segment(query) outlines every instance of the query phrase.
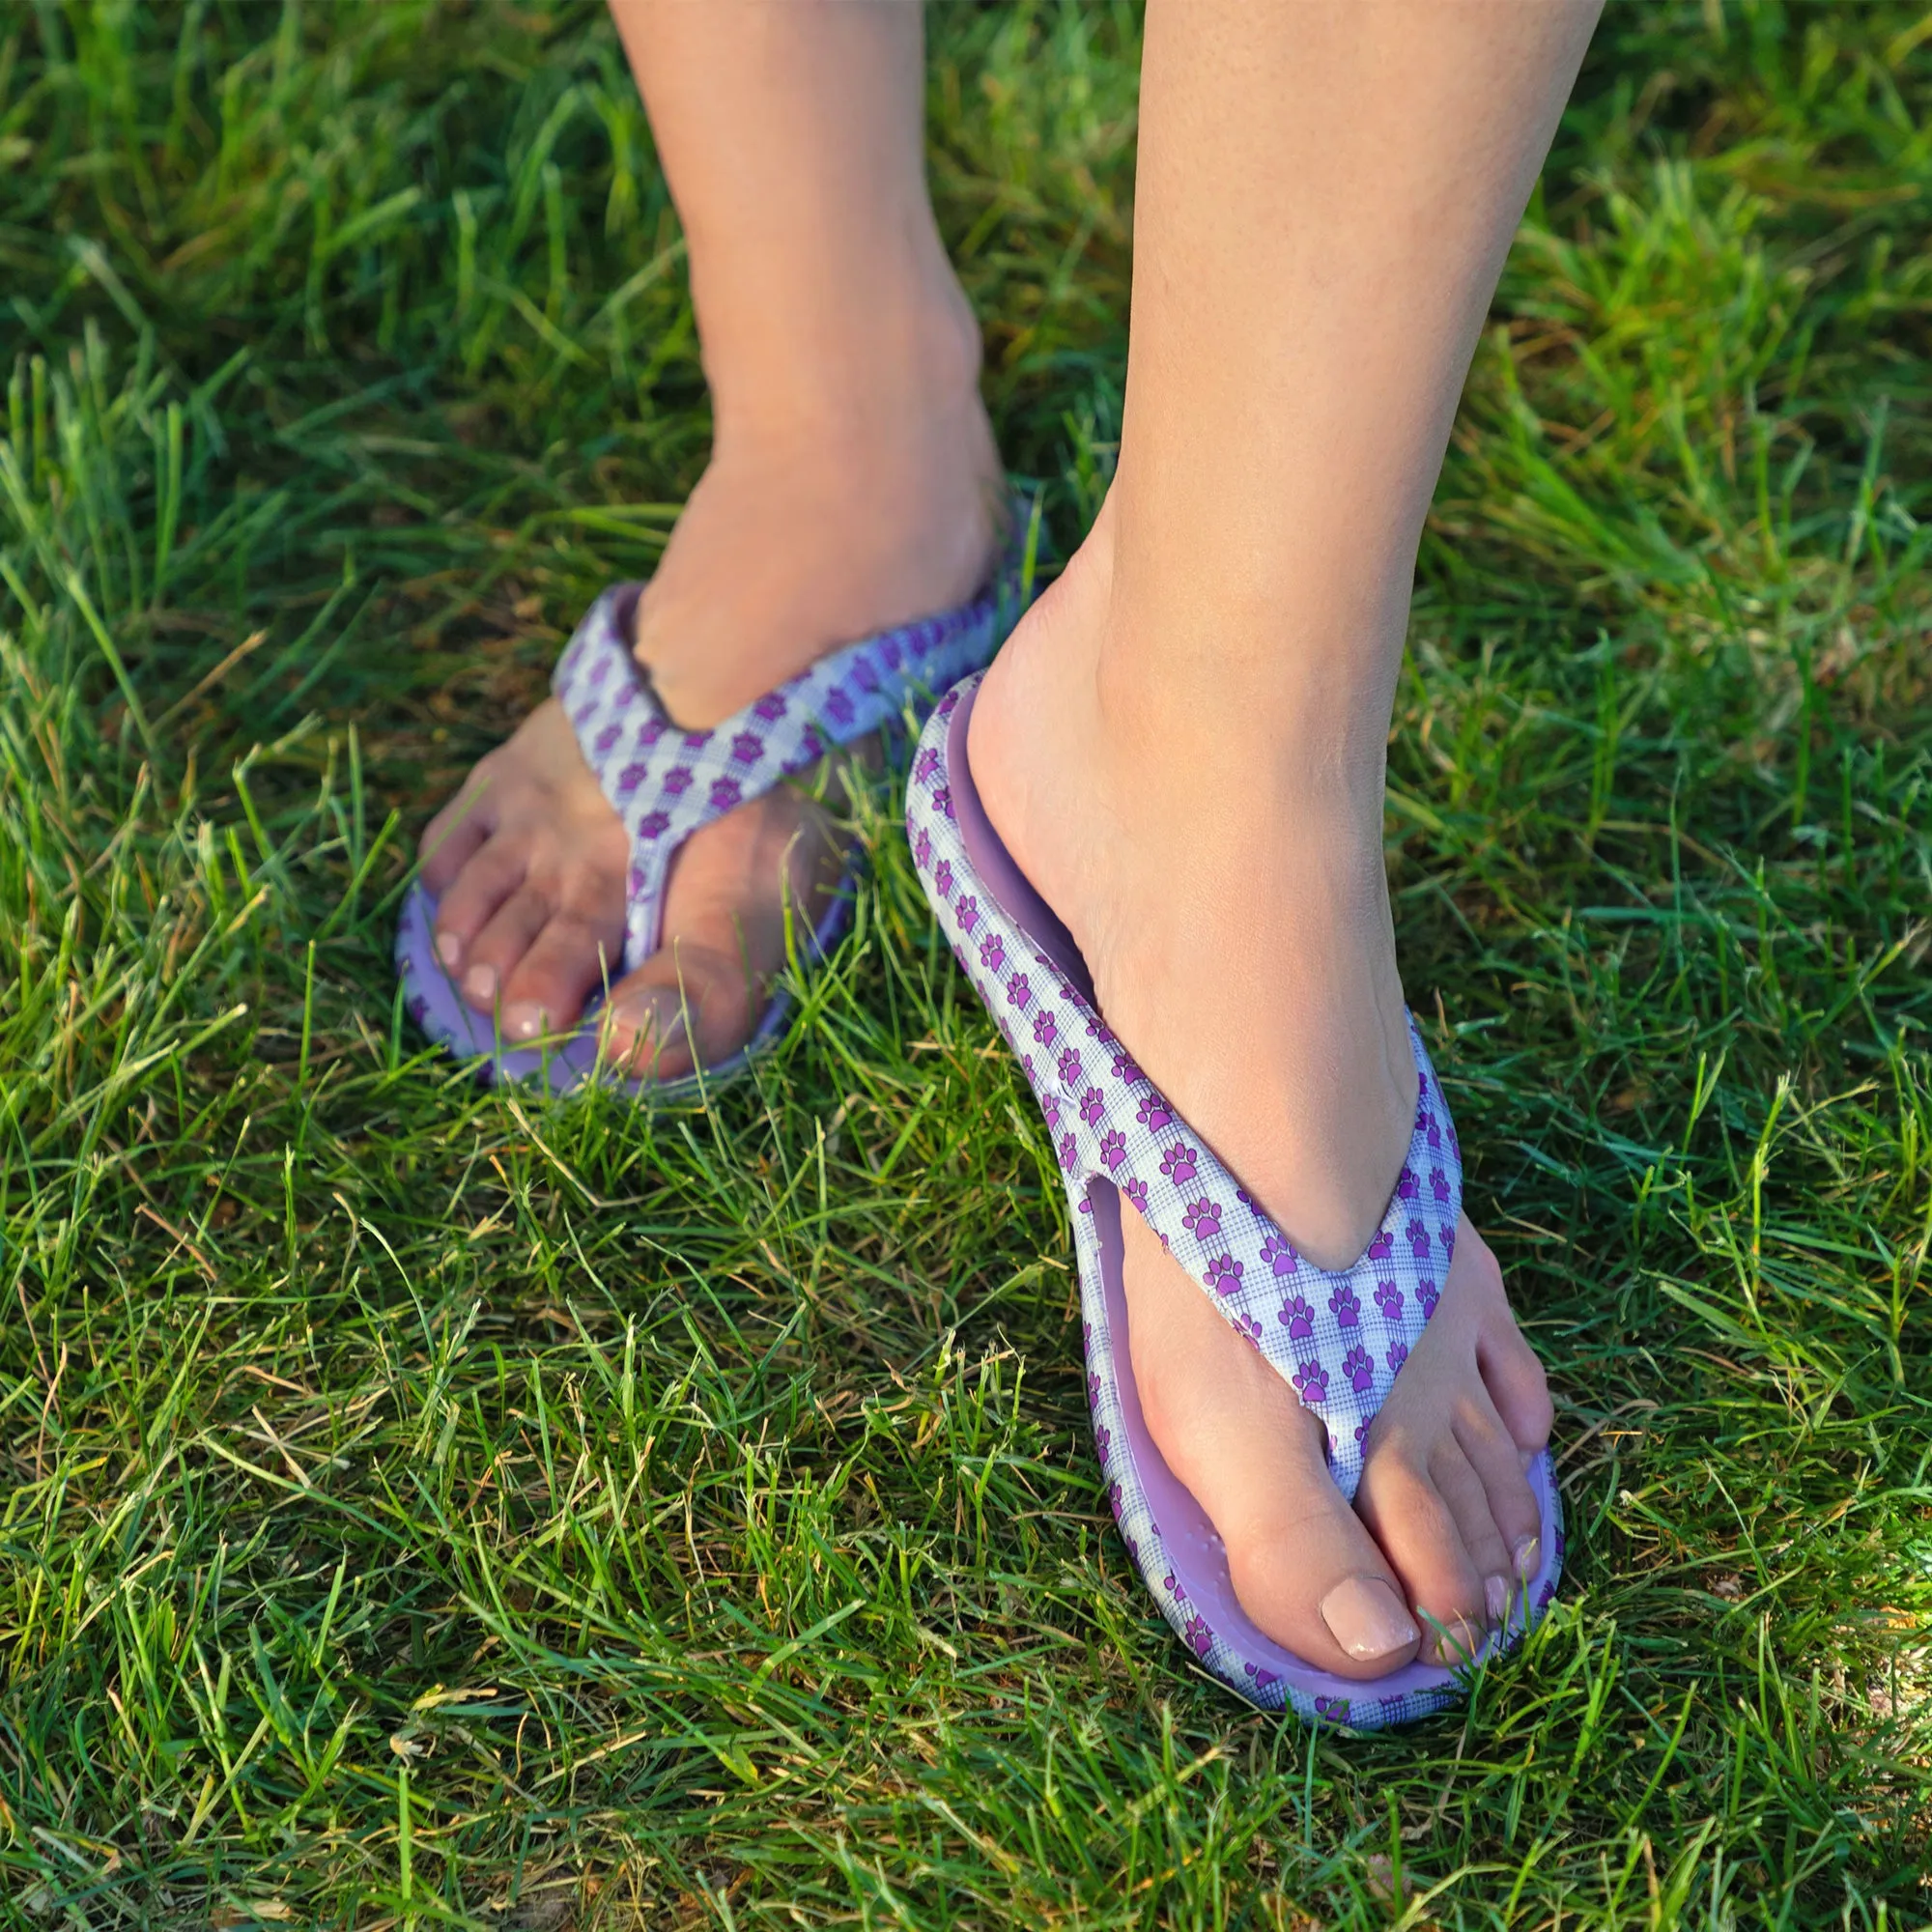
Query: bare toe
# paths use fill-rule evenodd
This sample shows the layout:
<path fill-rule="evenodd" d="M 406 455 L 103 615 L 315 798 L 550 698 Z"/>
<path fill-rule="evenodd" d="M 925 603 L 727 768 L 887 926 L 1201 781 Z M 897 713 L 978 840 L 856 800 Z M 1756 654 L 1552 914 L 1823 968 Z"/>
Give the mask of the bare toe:
<path fill-rule="evenodd" d="M 620 966 L 623 947 L 622 923 L 598 909 L 562 906 L 554 911 L 503 980 L 501 991 L 501 1027 L 505 1039 L 522 1042 L 565 1030 L 576 1023 L 589 995 L 602 989 Z"/>
<path fill-rule="evenodd" d="M 1462 1662 L 1477 1651 L 1488 1628 L 1501 1623 L 1520 1582 L 1533 1573 L 1541 1520 L 1525 1474 L 1525 1452 L 1547 1440 L 1549 1405 L 1543 1371 L 1515 1325 L 1493 1256 L 1464 1216 L 1437 1308 L 1404 1364 L 1369 1433 L 1356 1508 L 1405 1585 L 1408 1604 L 1433 1634 L 1424 1651 L 1446 1664 Z M 1516 1418 L 1510 1423 L 1500 1398 L 1506 1393 Z M 1496 1364 L 1511 1378 L 1505 1392 Z"/>
<path fill-rule="evenodd" d="M 1379 1677 L 1414 1658 L 1421 1634 L 1405 1606 L 1401 1583 L 1328 1475 L 1323 1429 L 1278 1373 L 1222 1319 L 1134 1213 L 1122 1213 L 1123 1264 L 1133 1373 L 1150 1432 L 1174 1472 L 1197 1498 L 1222 1537 L 1236 1596 L 1258 1629 L 1311 1664 L 1358 1681 Z"/>
<path fill-rule="evenodd" d="M 503 900 L 465 949 L 459 985 L 465 999 L 478 1012 L 496 1012 L 505 982 L 549 922 L 553 908 L 547 895 L 527 881 Z"/>

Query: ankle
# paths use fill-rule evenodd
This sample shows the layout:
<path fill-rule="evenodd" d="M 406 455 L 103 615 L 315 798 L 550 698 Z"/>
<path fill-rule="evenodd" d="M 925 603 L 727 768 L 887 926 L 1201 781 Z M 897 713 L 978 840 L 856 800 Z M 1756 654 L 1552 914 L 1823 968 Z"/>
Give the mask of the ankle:
<path fill-rule="evenodd" d="M 982 347 L 977 321 L 951 269 L 942 259 L 937 265 L 913 266 L 818 298 L 800 311 L 704 329 L 703 363 L 712 397 L 717 446 L 761 450 L 907 441 L 967 417 L 985 420 L 979 389 Z"/>

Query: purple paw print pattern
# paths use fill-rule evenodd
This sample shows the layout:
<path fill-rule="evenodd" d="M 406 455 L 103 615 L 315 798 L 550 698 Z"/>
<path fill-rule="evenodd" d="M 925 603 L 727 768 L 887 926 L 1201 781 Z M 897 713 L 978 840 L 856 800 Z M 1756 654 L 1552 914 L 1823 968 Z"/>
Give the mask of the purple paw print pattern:
<path fill-rule="evenodd" d="M 624 964 L 627 971 L 655 948 L 671 855 L 693 832 L 814 761 L 832 745 L 847 743 L 895 720 L 924 693 L 940 693 L 987 661 L 1016 612 L 1014 556 L 980 596 L 952 611 L 862 640 L 830 655 L 709 731 L 669 730 L 650 685 L 637 674 L 627 640 L 636 587 L 616 586 L 595 601 L 556 666 L 552 683 L 595 774 L 637 845 L 644 818 L 655 812 L 664 819 L 640 858 L 647 883 L 628 907 Z M 937 769 L 929 758 L 923 768 L 928 781 Z"/>
<path fill-rule="evenodd" d="M 976 598 L 949 611 L 867 638 L 832 653 L 712 729 L 681 731 L 673 726 L 632 657 L 632 618 L 641 585 L 614 584 L 591 603 L 554 669 L 552 687 L 592 772 L 626 830 L 632 860 L 621 969 L 631 971 L 657 947 L 666 883 L 676 852 L 691 834 L 818 760 L 830 749 L 895 724 L 986 664 L 1024 606 L 1027 505 L 1017 504 L 1014 543 Z M 490 1077 L 540 1074 L 560 1091 L 590 1075 L 597 1064 L 594 1015 L 555 1054 L 504 1049 L 488 1021 L 473 1027 L 436 961 L 433 946 L 435 903 L 419 885 L 407 901 L 396 944 L 407 1007 L 418 1001 L 425 1032 Z M 810 938 L 810 952 L 824 952 L 849 917 L 851 895 L 840 893 Z M 762 1014 L 753 1043 L 772 1037 L 789 1005 L 781 996 Z M 709 1069 L 711 1079 L 733 1070 L 736 1060 Z M 937 776 L 935 755 L 923 766 L 927 780 Z"/>
<path fill-rule="evenodd" d="M 1015 894 L 962 762 L 965 729 L 975 680 L 967 680 L 941 707 L 923 734 L 908 787 L 907 821 L 916 861 L 942 929 L 1018 1051 L 1049 1127 L 1070 1205 L 1096 1441 L 1122 1541 L 1188 1651 L 1222 1683 L 1257 1704 L 1359 1729 L 1410 1719 L 1457 1701 L 1463 1692 L 1451 1673 L 1417 1663 L 1368 1696 L 1275 1646 L 1240 1613 L 1205 1515 L 1163 1537 L 1141 1459 L 1152 1452 L 1131 1393 L 1109 1210 L 1136 1213 L 1238 1334 L 1268 1363 L 1325 1428 L 1332 1479 L 1348 1498 L 1359 1483 L 1368 1428 L 1435 1309 L 1461 1203 L 1461 1168 L 1453 1129 L 1419 1034 L 1410 1029 L 1422 1097 L 1402 1173 L 1364 1254 L 1347 1268 L 1315 1265 L 1225 1169 L 1213 1151 L 1157 1089 L 1074 980 L 1079 968 L 1011 910 Z M 1164 1491 L 1160 1520 L 1192 1499 Z"/>

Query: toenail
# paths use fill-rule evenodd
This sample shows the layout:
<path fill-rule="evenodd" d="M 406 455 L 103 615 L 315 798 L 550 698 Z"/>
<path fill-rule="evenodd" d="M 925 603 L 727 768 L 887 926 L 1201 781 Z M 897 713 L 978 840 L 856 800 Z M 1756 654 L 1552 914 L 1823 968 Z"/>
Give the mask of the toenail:
<path fill-rule="evenodd" d="M 653 1052 L 663 1052 L 682 1038 L 686 1024 L 682 1002 L 672 993 L 635 995 L 613 1008 L 613 1019 L 634 1035 L 634 1049 L 647 1043 Z"/>
<path fill-rule="evenodd" d="M 1435 1661 L 1444 1666 L 1454 1668 L 1472 1662 L 1481 1654 L 1487 1639 L 1487 1634 L 1460 1617 L 1443 1626 L 1435 1637 L 1433 1647 Z"/>
<path fill-rule="evenodd" d="M 1507 1615 L 1511 1599 L 1511 1586 L 1505 1578 L 1499 1575 L 1487 1577 L 1485 1584 L 1486 1605 L 1492 1623 L 1500 1625 Z"/>
<path fill-rule="evenodd" d="M 497 975 L 495 969 L 487 965 L 479 965 L 472 968 L 463 977 L 462 988 L 465 995 L 472 1004 L 487 1006 L 493 1003 L 497 989 Z"/>
<path fill-rule="evenodd" d="M 460 964 L 464 949 L 462 940 L 453 932 L 441 931 L 436 934 L 435 947 L 437 956 L 444 967 L 453 971 Z"/>
<path fill-rule="evenodd" d="M 546 1016 L 544 1009 L 533 1002 L 525 1001 L 515 1003 L 505 1008 L 502 1016 L 502 1030 L 506 1039 L 526 1040 L 535 1037 L 545 1030 Z"/>
<path fill-rule="evenodd" d="M 1516 1545 L 1513 1555 L 1519 1575 L 1526 1581 L 1535 1575 L 1540 1556 L 1540 1540 L 1534 1536 L 1525 1536 Z"/>
<path fill-rule="evenodd" d="M 1353 1659 L 1365 1662 L 1414 1644 L 1419 1634 L 1395 1592 L 1381 1579 L 1370 1577 L 1350 1577 L 1334 1586 L 1321 1602 L 1321 1614 L 1340 1646 Z"/>

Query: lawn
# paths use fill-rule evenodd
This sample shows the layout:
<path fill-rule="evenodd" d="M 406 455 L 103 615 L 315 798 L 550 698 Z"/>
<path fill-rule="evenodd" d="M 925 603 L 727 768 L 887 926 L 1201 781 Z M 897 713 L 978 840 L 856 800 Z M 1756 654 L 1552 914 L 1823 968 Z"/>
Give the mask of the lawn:
<path fill-rule="evenodd" d="M 480 1090 L 425 1047 L 397 1008 L 388 946 L 416 828 L 534 696 L 580 608 L 609 579 L 650 569 L 708 437 L 678 237 L 633 86 L 598 7 L 450 0 L 14 0 L 0 21 L 0 1915 L 13 1926 L 818 1927 L 1920 1926 L 1932 1909 L 1932 702 L 1923 565 L 1932 449 L 1932 21 L 1919 1 L 1614 0 L 1509 267 L 1435 502 L 1392 743 L 1388 849 L 1406 983 L 1458 1110 L 1477 1213 L 1553 1378 L 1571 1560 L 1561 1607 L 1449 1718 L 1369 1739 L 1253 1715 L 1192 1670 L 1136 1580 L 1096 1489 L 1063 1201 L 1026 1089 L 934 934 L 884 782 L 857 815 L 872 862 L 854 930 L 754 1086 L 662 1108 Z M 987 330 L 989 401 L 1065 555 L 1105 488 L 1123 373 L 1138 14 L 1123 5 L 939 0 L 931 12 L 931 172 L 944 225 Z"/>

